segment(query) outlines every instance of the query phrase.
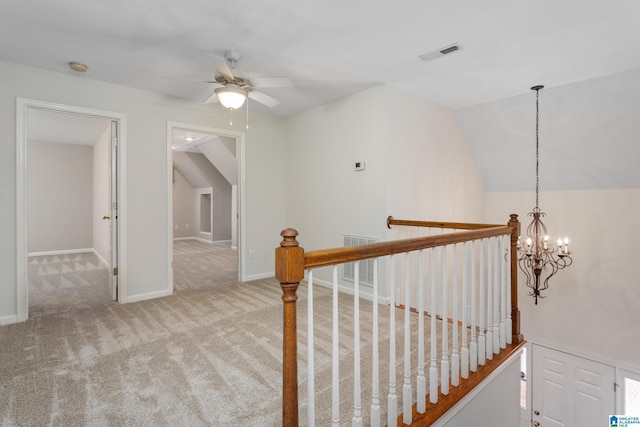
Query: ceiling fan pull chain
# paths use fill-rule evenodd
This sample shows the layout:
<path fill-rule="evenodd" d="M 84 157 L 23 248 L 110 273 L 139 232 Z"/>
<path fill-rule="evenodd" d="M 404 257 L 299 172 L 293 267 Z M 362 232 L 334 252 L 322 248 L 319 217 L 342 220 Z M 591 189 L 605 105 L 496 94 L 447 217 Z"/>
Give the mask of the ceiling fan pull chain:
<path fill-rule="evenodd" d="M 249 101 L 247 98 L 246 103 L 246 129 L 249 129 Z"/>
<path fill-rule="evenodd" d="M 232 126 L 233 124 L 233 118 L 232 116 L 233 108 L 229 108 L 230 118 L 229 125 Z"/>

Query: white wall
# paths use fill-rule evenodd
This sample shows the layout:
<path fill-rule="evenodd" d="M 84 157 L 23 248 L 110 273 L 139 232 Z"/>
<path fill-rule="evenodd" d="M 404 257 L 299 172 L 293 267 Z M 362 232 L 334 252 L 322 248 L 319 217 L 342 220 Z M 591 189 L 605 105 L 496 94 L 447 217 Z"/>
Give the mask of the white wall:
<path fill-rule="evenodd" d="M 459 405 L 461 407 L 455 407 L 435 423 L 434 427 L 502 426 L 520 426 L 520 357 L 515 357 L 500 367 L 500 371 L 491 375 L 495 375 L 482 390 L 474 389 L 478 394 L 468 402 L 463 399 Z"/>
<path fill-rule="evenodd" d="M 387 230 L 386 219 L 389 214 L 398 218 L 477 222 L 483 220 L 485 209 L 484 189 L 452 110 L 390 87 L 382 85 L 298 115 L 287 120 L 287 225 L 298 230 L 300 243 L 307 250 L 343 246 L 342 234 L 352 234 L 381 239 L 397 238 L 396 234 Z M 322 280 L 330 280 L 330 269 L 322 269 L 316 277 Z M 365 161 L 365 171 L 353 171 L 354 161 Z"/>
<path fill-rule="evenodd" d="M 177 169 L 173 169 L 173 221 L 174 225 L 173 238 L 195 237 L 196 226 L 195 203 L 195 193 L 193 188 L 185 178 L 180 173 Z"/>
<path fill-rule="evenodd" d="M 388 88 L 385 94 L 387 124 L 386 131 L 386 209 L 388 214 L 400 219 L 417 219 L 462 222 L 482 222 L 484 218 L 485 202 L 484 187 L 469 151 L 454 112 L 450 109 L 406 93 Z M 499 223 L 507 223 L 508 217 L 504 217 Z"/>
<path fill-rule="evenodd" d="M 141 299 L 160 295 L 168 289 L 169 278 L 168 251 L 168 181 L 166 135 L 167 121 L 228 129 L 228 115 L 218 106 L 205 105 L 117 85 L 90 80 L 90 76 L 80 77 L 71 74 L 50 72 L 0 61 L 0 148 L 0 194 L 3 206 L 0 224 L 0 271 L 4 272 L 0 286 L 0 322 L 12 322 L 17 312 L 16 301 L 16 96 L 116 112 L 127 115 L 126 151 L 126 194 L 127 230 L 126 265 L 127 299 Z M 246 202 L 245 219 L 247 248 L 266 253 L 266 257 L 246 262 L 246 271 L 249 278 L 273 272 L 273 248 L 280 243 L 279 234 L 285 223 L 284 182 L 284 128 L 282 119 L 252 113 L 251 128 L 245 131 L 239 119 L 233 129 L 245 132 L 245 192 Z"/>
<path fill-rule="evenodd" d="M 93 247 L 92 197 L 93 167 L 93 146 L 33 141 L 28 141 L 29 172 L 28 177 L 28 253 L 85 249 Z"/>
<path fill-rule="evenodd" d="M 102 220 L 103 215 L 112 216 L 111 201 L 111 127 L 109 125 L 93 146 L 93 210 L 92 214 L 93 226 L 93 248 L 105 262 L 111 261 L 111 220 Z"/>
<path fill-rule="evenodd" d="M 211 239 L 215 241 L 231 239 L 231 218 L 232 186 L 221 173 L 208 159 L 204 154 L 197 153 L 185 152 L 186 156 L 190 159 L 192 163 L 206 179 L 209 184 L 208 192 L 212 195 L 213 201 L 213 210 L 211 213 L 213 217 L 213 228 L 211 231 Z M 201 206 L 198 200 L 197 206 Z"/>
<path fill-rule="evenodd" d="M 606 190 L 546 191 L 540 193 L 540 207 L 548 214 L 544 219 L 553 240 L 569 235 L 573 265 L 552 278 L 544 299 L 535 305 L 532 297 L 526 296 L 528 289 L 524 286 L 523 277 L 519 278 L 519 301 L 524 339 L 581 355 L 640 370 L 640 344 L 636 325 L 640 324 L 640 291 L 636 263 L 640 256 L 637 233 L 640 226 L 640 189 L 613 189 Z M 529 221 L 527 214 L 535 204 L 535 192 L 487 193 L 487 220 L 499 221 L 507 211 L 519 214 L 524 234 Z"/>

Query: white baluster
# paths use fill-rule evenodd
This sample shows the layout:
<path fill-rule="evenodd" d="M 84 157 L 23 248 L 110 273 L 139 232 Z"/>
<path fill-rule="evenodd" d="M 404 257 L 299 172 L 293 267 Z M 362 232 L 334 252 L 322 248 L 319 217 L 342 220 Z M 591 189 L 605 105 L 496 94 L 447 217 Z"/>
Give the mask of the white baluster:
<path fill-rule="evenodd" d="M 486 264 L 487 276 L 486 288 L 487 292 L 487 298 L 486 317 L 487 321 L 486 344 L 486 358 L 492 361 L 493 357 L 493 303 L 493 296 L 494 284 L 493 269 L 491 243 L 491 239 L 490 238 L 486 240 L 487 249 L 486 254 L 487 260 Z"/>
<path fill-rule="evenodd" d="M 360 263 L 356 262 L 354 265 L 354 321 L 353 325 L 354 331 L 353 335 L 354 359 L 354 381 L 353 408 L 352 427 L 362 427 L 363 424 L 361 408 L 361 390 L 360 349 L 360 331 L 359 308 L 359 269 Z"/>
<path fill-rule="evenodd" d="M 427 297 L 426 304 L 429 316 L 434 314 L 431 311 L 431 306 L 432 308 L 431 302 L 434 297 L 432 287 L 428 285 L 427 290 Z M 433 251 L 434 250 L 430 249 L 427 253 L 428 255 L 429 263 L 431 262 L 430 260 L 433 255 Z M 427 236 L 430 236 L 432 233 L 432 229 L 428 227 L 427 232 Z M 431 271 L 431 266 L 429 268 Z"/>
<path fill-rule="evenodd" d="M 375 258 L 373 262 L 373 309 L 372 340 L 372 401 L 370 413 L 370 422 L 372 427 L 379 427 L 381 412 L 379 400 L 379 337 L 378 324 L 379 320 L 378 311 L 378 258 Z"/>
<path fill-rule="evenodd" d="M 315 390 L 314 373 L 315 369 L 314 354 L 314 326 L 313 303 L 313 270 L 310 270 L 308 274 L 308 309 L 307 313 L 308 321 L 308 337 L 307 350 L 308 354 L 307 385 L 308 392 L 307 413 L 307 426 L 312 427 L 315 425 Z"/>
<path fill-rule="evenodd" d="M 494 282 L 493 289 L 494 287 L 493 324 L 493 354 L 500 354 L 500 292 L 501 287 L 500 285 L 501 281 L 500 258 L 500 235 L 494 239 Z"/>
<path fill-rule="evenodd" d="M 485 365 L 486 351 L 485 331 L 486 313 L 486 280 L 485 247 L 485 238 L 480 241 L 480 261 L 479 265 L 480 269 L 479 282 L 479 325 L 478 348 L 478 364 L 482 366 Z"/>
<path fill-rule="evenodd" d="M 470 354 L 470 372 L 477 372 L 478 362 L 478 354 L 477 331 L 477 325 L 476 321 L 477 317 L 476 295 L 477 289 L 477 281 L 475 259 L 475 242 L 471 242 L 471 285 L 471 331 Z"/>
<path fill-rule="evenodd" d="M 467 304 L 470 284 L 469 279 L 470 260 L 469 259 L 469 248 L 471 243 L 467 241 L 463 243 L 463 251 L 462 272 L 463 276 L 462 283 L 462 337 L 461 360 L 460 364 L 461 368 L 461 377 L 467 379 L 469 375 L 469 362 L 468 335 L 469 322 L 468 319 L 468 309 Z"/>
<path fill-rule="evenodd" d="M 339 336 L 338 313 L 338 274 L 337 266 L 333 266 L 333 320 L 332 331 L 333 335 L 332 342 L 332 425 L 336 427 L 340 425 L 339 402 L 340 404 L 339 389 Z"/>
<path fill-rule="evenodd" d="M 422 414 L 426 412 L 426 379 L 424 374 L 425 358 L 424 327 L 424 297 L 423 256 L 423 252 L 421 249 L 418 253 L 418 317 L 418 359 L 417 382 L 417 411 Z"/>
<path fill-rule="evenodd" d="M 410 311 L 411 307 L 410 276 L 410 264 L 409 253 L 405 253 L 405 312 L 404 345 L 404 371 L 403 394 L 403 422 L 406 424 L 411 424 L 412 420 L 412 389 L 411 380 L 410 341 Z"/>
<path fill-rule="evenodd" d="M 449 376 L 450 368 L 449 363 L 448 324 L 448 302 L 447 298 L 448 294 L 447 277 L 447 246 L 441 246 L 441 266 L 442 296 L 441 294 L 442 306 L 441 320 L 442 328 L 442 355 L 440 375 L 440 388 L 443 395 L 449 395 Z"/>
<path fill-rule="evenodd" d="M 387 399 L 387 425 L 392 426 L 397 422 L 397 405 L 396 382 L 396 345 L 395 300 L 396 278 L 395 274 L 396 268 L 396 262 L 395 255 L 390 255 L 390 276 L 391 278 L 389 286 L 390 294 L 390 305 L 389 344 L 389 391 Z"/>
<path fill-rule="evenodd" d="M 506 268 L 507 262 L 505 258 L 505 250 L 506 236 L 501 236 L 500 240 L 500 244 L 498 249 L 501 275 L 500 288 L 500 325 L 499 329 L 500 339 L 500 348 L 505 349 L 506 347 L 506 282 L 507 272 Z"/>
<path fill-rule="evenodd" d="M 507 254 L 506 271 L 506 318 L 507 316 L 506 325 L 506 340 L 507 344 L 512 344 L 513 339 L 512 338 L 513 331 L 512 316 L 511 291 L 511 239 L 509 234 L 506 237 Z"/>
<path fill-rule="evenodd" d="M 431 403 L 438 403 L 438 380 L 437 357 L 437 346 L 436 299 L 435 260 L 434 248 L 429 248 L 429 257 L 430 281 L 429 286 L 432 294 L 430 312 L 430 329 L 431 357 L 429 373 L 429 380 L 430 386 L 429 390 L 430 400 Z"/>
<path fill-rule="evenodd" d="M 458 300 L 458 264 L 457 260 L 458 244 L 454 244 L 453 249 L 453 257 L 452 261 L 453 275 L 453 293 L 452 297 L 453 301 L 453 335 L 452 351 L 451 360 L 451 383 L 454 387 L 459 385 L 460 369 L 459 348 L 458 350 L 459 340 L 459 331 L 458 324 L 459 322 L 458 307 L 460 303 Z"/>

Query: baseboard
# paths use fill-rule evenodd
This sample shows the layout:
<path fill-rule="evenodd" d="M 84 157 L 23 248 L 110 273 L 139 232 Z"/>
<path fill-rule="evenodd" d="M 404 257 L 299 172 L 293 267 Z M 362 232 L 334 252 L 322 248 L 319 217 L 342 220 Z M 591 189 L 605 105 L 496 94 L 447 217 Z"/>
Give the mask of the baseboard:
<path fill-rule="evenodd" d="M 174 237 L 173 240 L 174 241 L 188 240 L 192 240 L 197 239 L 193 236 L 188 236 L 190 237 Z"/>
<path fill-rule="evenodd" d="M 231 241 L 231 240 L 227 239 L 229 240 L 214 240 L 213 243 L 218 244 L 224 244 L 229 243 L 230 245 Z"/>
<path fill-rule="evenodd" d="M 359 294 L 361 298 L 369 301 L 373 301 L 374 297 L 372 289 L 368 288 L 361 288 Z M 331 282 L 315 278 L 314 279 L 314 284 L 315 284 L 332 289 L 333 285 Z M 342 284 L 338 284 L 338 291 L 346 293 L 352 295 L 354 294 L 353 288 Z M 389 305 L 390 303 L 390 298 L 378 295 L 378 304 Z"/>
<path fill-rule="evenodd" d="M 106 268 L 110 268 L 111 266 L 107 260 L 101 256 L 99 252 L 94 248 L 92 251 L 99 260 L 101 264 L 105 266 Z"/>
<path fill-rule="evenodd" d="M 50 251 L 36 252 L 32 252 L 28 253 L 28 257 L 39 256 L 47 256 L 56 255 L 73 254 L 94 252 L 94 248 L 85 248 L 81 249 L 72 249 L 66 250 Z"/>
<path fill-rule="evenodd" d="M 273 278 L 275 276 L 275 272 L 273 271 L 271 272 L 263 273 L 251 275 L 246 276 L 243 281 L 244 282 L 252 281 L 256 280 L 260 280 L 269 278 Z"/>
<path fill-rule="evenodd" d="M 173 293 L 167 290 L 162 290 L 164 291 L 160 291 L 143 294 L 128 296 L 124 302 L 125 303 L 132 303 L 147 300 L 168 296 L 169 296 Z"/>
<path fill-rule="evenodd" d="M 17 315 L 10 315 L 12 316 L 8 316 L 0 317 L 0 325 L 6 325 L 16 323 L 18 322 L 17 317 Z"/>

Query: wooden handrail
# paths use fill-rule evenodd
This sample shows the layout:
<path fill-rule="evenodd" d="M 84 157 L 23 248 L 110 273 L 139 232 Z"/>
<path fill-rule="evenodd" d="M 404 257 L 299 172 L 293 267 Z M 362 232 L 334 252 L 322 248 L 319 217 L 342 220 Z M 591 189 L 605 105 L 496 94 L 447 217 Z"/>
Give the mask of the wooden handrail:
<path fill-rule="evenodd" d="M 374 258 L 429 248 L 444 246 L 451 244 L 503 235 L 511 233 L 511 227 L 503 225 L 485 229 L 405 239 L 401 240 L 382 242 L 354 247 L 344 247 L 306 252 L 304 256 L 304 268 L 308 269 Z"/>
<path fill-rule="evenodd" d="M 390 230 L 393 225 L 408 226 L 432 228 L 437 228 L 469 230 L 482 229 L 494 227 L 502 227 L 502 224 L 490 224 L 470 223 L 448 222 L 421 221 L 417 220 L 404 220 L 394 219 L 391 215 L 387 219 L 387 226 Z"/>
<path fill-rule="evenodd" d="M 517 214 L 512 214 L 507 225 L 417 221 L 411 220 L 397 220 L 389 216 L 386 222 L 389 228 L 394 225 L 429 227 L 471 230 L 466 231 L 392 241 L 354 247 L 345 247 L 305 252 L 296 239 L 298 232 L 290 228 L 282 231 L 281 235 L 283 239 L 280 245 L 275 251 L 275 277 L 280 283 L 283 293 L 283 410 L 282 425 L 289 427 L 298 426 L 297 342 L 296 307 L 298 287 L 306 269 L 314 268 L 362 260 L 475 240 L 509 234 L 511 238 L 511 293 L 512 315 L 512 339 L 515 344 L 523 342 L 523 337 L 520 331 L 520 315 L 518 307 L 517 278 L 517 240 L 520 233 L 520 225 Z"/>

